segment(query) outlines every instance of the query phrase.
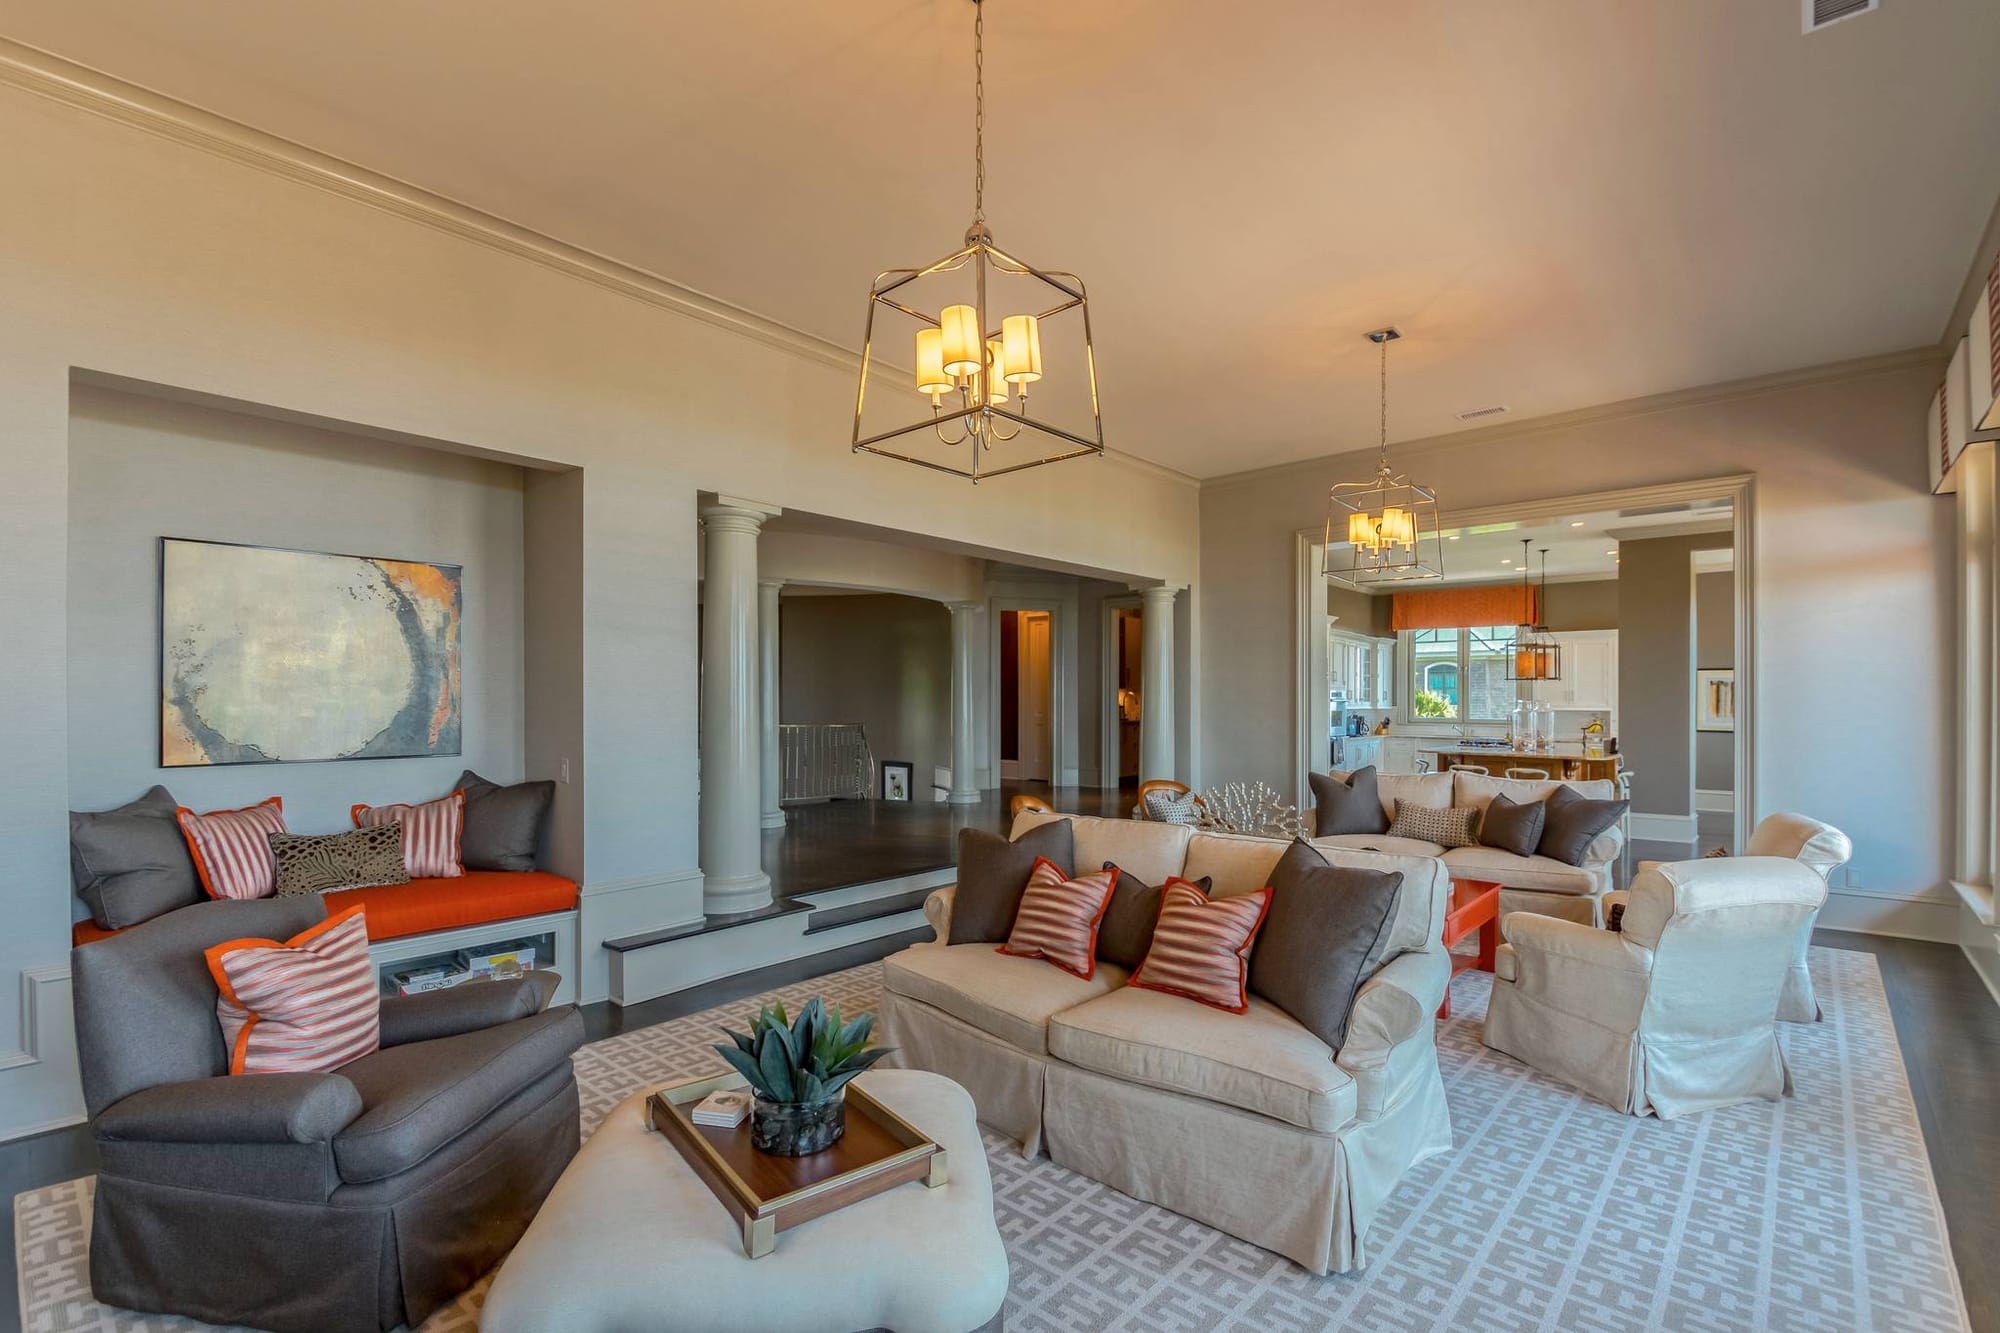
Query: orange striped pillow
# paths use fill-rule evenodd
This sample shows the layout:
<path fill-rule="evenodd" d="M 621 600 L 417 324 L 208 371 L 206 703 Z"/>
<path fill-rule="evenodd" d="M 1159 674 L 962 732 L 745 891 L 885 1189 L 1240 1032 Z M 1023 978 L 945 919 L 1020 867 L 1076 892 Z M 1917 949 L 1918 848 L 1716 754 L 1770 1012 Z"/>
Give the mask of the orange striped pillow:
<path fill-rule="evenodd" d="M 1273 890 L 1267 887 L 1254 893 L 1214 901 L 1185 879 L 1173 878 L 1163 888 L 1161 908 L 1148 954 L 1129 982 L 1133 986 L 1175 994 L 1234 1013 L 1246 1012 L 1248 963 L 1256 935 L 1269 908 Z"/>
<path fill-rule="evenodd" d="M 217 1014 L 230 1055 L 230 1074 L 330 1071 L 379 1048 L 379 996 L 361 905 L 319 922 L 286 942 L 255 938 L 227 941 L 205 950 L 208 968 L 218 987 Z"/>
<path fill-rule="evenodd" d="M 1051 860 L 1037 857 L 1021 897 L 1007 942 L 997 947 L 1002 954 L 1043 959 L 1062 969 L 1087 980 L 1094 975 L 1097 936 L 1120 872 L 1115 866 L 1070 880 Z"/>
<path fill-rule="evenodd" d="M 269 835 L 287 833 L 281 798 L 275 796 L 248 808 L 198 813 L 186 807 L 177 807 L 176 818 L 203 886 L 211 899 L 251 899 L 271 896 L 275 889 L 275 860 L 269 844 Z"/>
<path fill-rule="evenodd" d="M 406 870 L 414 878 L 452 878 L 464 875 L 461 850 L 464 820 L 465 794 L 461 788 L 443 798 L 419 804 L 397 804 L 375 808 L 361 803 L 351 807 L 351 817 L 356 828 L 374 827 L 400 821 L 403 826 L 403 851 Z"/>

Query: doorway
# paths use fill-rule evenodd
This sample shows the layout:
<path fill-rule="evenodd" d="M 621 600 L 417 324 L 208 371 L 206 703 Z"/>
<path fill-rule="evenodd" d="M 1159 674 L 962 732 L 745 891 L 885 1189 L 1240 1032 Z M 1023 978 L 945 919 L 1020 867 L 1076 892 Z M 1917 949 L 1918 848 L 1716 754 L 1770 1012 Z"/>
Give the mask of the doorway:
<path fill-rule="evenodd" d="M 1050 783 L 1053 777 L 1053 615 L 1046 611 L 1003 610 L 1000 617 L 999 690 L 1002 780 Z"/>

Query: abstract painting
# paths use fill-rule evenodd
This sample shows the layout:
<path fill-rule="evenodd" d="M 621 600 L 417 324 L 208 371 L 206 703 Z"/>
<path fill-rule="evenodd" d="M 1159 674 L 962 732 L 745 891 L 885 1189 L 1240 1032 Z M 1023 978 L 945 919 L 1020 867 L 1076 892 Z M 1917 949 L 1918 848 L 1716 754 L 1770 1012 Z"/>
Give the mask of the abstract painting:
<path fill-rule="evenodd" d="M 455 755 L 461 752 L 461 569 L 457 566 L 172 538 L 161 539 L 161 763 L 162 767 Z"/>
<path fill-rule="evenodd" d="M 1735 728 L 1735 682 L 1733 669 L 1697 669 L 1697 707 L 1696 730 L 1704 732 L 1733 732 Z"/>

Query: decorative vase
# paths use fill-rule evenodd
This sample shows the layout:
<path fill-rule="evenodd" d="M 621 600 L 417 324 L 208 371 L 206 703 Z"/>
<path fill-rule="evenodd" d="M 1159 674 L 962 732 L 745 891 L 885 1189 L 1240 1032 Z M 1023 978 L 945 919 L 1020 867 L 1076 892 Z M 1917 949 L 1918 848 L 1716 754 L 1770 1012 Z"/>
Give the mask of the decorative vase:
<path fill-rule="evenodd" d="M 833 1097 L 813 1103 L 778 1102 L 757 1094 L 754 1098 L 751 1121 L 753 1147 L 760 1151 L 781 1156 L 804 1156 L 822 1151 L 840 1139 L 846 1131 L 844 1089 Z"/>

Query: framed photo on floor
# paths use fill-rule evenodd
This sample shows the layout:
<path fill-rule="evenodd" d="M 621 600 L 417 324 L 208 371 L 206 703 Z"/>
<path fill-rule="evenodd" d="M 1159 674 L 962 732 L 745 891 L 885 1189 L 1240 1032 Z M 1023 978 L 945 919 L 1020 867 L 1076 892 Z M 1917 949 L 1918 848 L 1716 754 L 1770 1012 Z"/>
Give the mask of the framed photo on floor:
<path fill-rule="evenodd" d="M 886 801 L 907 802 L 912 800 L 913 763 L 905 761 L 884 761 L 881 765 L 879 798 Z"/>
<path fill-rule="evenodd" d="M 1698 669 L 1696 673 L 1696 730 L 1702 732 L 1733 732 L 1735 728 L 1734 668 L 1719 669 Z"/>

